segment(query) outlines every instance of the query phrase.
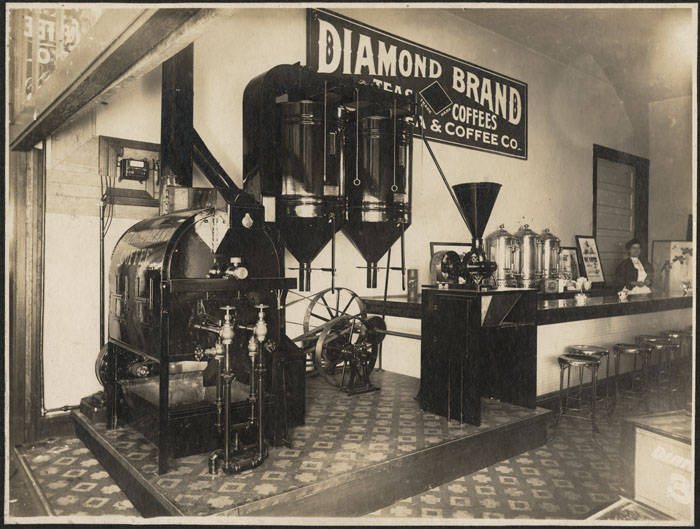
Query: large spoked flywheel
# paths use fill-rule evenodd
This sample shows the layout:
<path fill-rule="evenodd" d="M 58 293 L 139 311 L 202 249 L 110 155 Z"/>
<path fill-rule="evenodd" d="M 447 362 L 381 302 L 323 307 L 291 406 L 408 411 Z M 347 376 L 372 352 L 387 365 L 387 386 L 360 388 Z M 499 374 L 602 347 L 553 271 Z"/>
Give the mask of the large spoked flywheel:
<path fill-rule="evenodd" d="M 375 366 L 379 345 L 385 335 L 380 331 L 385 330 L 384 321 L 378 317 L 368 318 L 361 298 L 354 292 L 346 288 L 326 289 L 313 296 L 304 316 L 303 327 L 304 333 L 294 340 L 302 343 L 302 348 L 307 351 L 307 358 L 312 362 L 315 369 L 332 385 L 352 393 L 356 393 L 378 389 L 369 384 L 369 375 Z"/>
<path fill-rule="evenodd" d="M 359 296 L 351 290 L 346 288 L 341 287 L 339 288 L 322 290 L 313 297 L 306 310 L 303 322 L 303 329 L 304 333 L 308 333 L 314 329 L 336 318 L 359 317 L 366 320 L 366 314 L 364 304 Z"/>

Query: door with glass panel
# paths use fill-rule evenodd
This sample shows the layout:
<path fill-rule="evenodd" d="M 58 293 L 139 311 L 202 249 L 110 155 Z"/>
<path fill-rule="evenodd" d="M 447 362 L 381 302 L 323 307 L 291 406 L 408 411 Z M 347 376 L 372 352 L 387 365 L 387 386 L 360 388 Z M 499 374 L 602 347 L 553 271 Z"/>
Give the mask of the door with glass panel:
<path fill-rule="evenodd" d="M 611 284 L 614 279 L 615 270 L 619 262 L 628 256 L 624 244 L 632 238 L 638 238 L 642 242 L 643 252 L 646 252 L 648 203 L 648 160 L 596 145 L 594 145 L 594 186 L 593 220 L 594 230 L 606 283 Z"/>

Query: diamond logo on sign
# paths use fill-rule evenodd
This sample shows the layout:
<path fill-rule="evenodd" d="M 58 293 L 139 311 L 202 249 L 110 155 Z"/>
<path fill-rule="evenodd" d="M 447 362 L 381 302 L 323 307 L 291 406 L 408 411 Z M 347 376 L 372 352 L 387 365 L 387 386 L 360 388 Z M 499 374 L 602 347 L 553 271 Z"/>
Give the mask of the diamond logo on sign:
<path fill-rule="evenodd" d="M 428 107 L 431 112 L 437 115 L 445 115 L 452 105 L 452 101 L 446 91 L 445 91 L 437 80 L 429 85 L 420 92 L 423 101 Z"/>

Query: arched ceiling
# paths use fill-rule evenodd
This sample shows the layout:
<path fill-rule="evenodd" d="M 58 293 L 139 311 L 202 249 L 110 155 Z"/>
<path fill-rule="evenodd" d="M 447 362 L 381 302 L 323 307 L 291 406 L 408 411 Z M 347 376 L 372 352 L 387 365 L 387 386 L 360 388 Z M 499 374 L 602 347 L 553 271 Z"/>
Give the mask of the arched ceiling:
<path fill-rule="evenodd" d="M 693 67 L 697 60 L 697 18 L 690 5 L 678 7 L 640 7 L 626 5 L 621 7 L 589 8 L 473 8 L 451 9 L 454 14 L 551 58 L 595 74 L 595 69 L 601 70 L 613 85 L 622 101 L 644 103 L 692 94 Z M 598 68 L 588 68 L 591 56 Z"/>

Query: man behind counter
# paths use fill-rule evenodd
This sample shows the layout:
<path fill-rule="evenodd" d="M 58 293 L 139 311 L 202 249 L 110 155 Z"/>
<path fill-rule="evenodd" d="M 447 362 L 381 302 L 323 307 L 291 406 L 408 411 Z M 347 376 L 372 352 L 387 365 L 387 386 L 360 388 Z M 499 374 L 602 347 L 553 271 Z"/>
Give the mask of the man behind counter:
<path fill-rule="evenodd" d="M 617 287 L 621 289 L 625 288 L 628 289 L 630 294 L 646 294 L 651 293 L 650 287 L 653 281 L 653 268 L 651 264 L 641 256 L 641 242 L 636 239 L 632 239 L 626 243 L 625 247 L 629 253 L 629 258 L 624 260 L 617 266 L 615 275 Z"/>

